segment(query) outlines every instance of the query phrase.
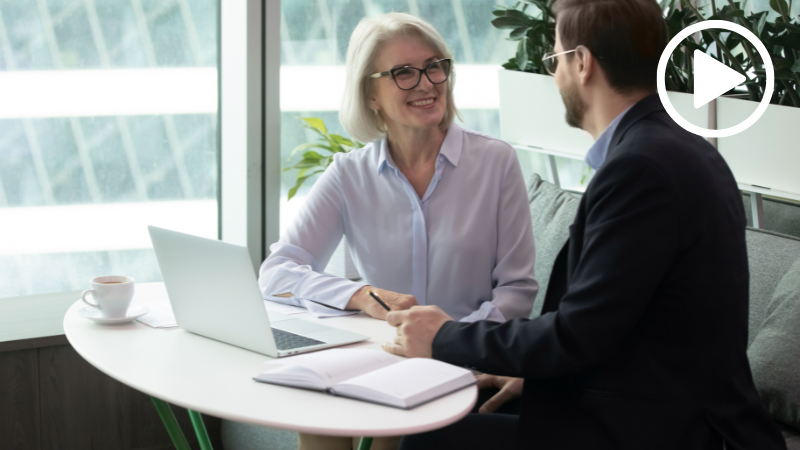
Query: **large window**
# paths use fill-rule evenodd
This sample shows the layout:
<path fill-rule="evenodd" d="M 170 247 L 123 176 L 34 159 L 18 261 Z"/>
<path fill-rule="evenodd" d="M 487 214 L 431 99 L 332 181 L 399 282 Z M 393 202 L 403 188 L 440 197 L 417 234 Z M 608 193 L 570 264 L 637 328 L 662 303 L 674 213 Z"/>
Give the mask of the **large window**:
<path fill-rule="evenodd" d="M 126 274 L 140 281 L 157 281 L 161 279 L 145 226 L 158 225 L 216 239 L 217 233 L 217 2 L 213 0 L 1 0 L 0 5 L 0 298 L 73 290 L 86 287 L 90 278 L 104 274 Z"/>

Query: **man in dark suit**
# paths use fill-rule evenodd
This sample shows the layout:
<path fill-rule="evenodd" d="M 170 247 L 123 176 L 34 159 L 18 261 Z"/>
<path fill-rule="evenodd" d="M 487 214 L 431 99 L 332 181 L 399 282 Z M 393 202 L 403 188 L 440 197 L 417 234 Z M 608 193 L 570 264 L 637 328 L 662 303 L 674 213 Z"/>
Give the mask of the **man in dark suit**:
<path fill-rule="evenodd" d="M 785 449 L 783 438 L 760 404 L 746 357 L 749 282 L 743 203 L 734 178 L 721 156 L 707 141 L 680 128 L 666 113 L 656 92 L 656 66 L 668 36 L 660 8 L 654 0 L 560 0 L 556 3 L 557 25 L 556 56 L 548 61 L 567 108 L 567 122 L 591 133 L 596 140 L 586 159 L 597 171 L 580 202 L 569 240 L 556 261 L 541 316 L 529 321 L 457 323 L 433 305 L 389 314 L 388 323 L 399 328 L 395 343 L 383 346 L 388 352 L 413 357 L 430 357 L 503 377 L 488 377 L 505 395 L 522 390 L 521 415 L 473 414 L 448 428 L 405 438 L 402 449 L 446 448 L 619 449 L 633 450 L 652 449 Z"/>

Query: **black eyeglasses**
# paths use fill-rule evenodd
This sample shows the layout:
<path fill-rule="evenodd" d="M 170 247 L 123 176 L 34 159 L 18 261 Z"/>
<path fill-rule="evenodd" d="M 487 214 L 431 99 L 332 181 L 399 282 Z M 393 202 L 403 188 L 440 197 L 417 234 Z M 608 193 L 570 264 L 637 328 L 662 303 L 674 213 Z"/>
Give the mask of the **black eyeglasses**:
<path fill-rule="evenodd" d="M 396 68 L 391 70 L 370 75 L 370 77 L 375 78 L 386 76 L 391 76 L 400 90 L 409 90 L 413 89 L 419 84 L 423 72 L 432 84 L 440 84 L 446 82 L 450 73 L 451 63 L 451 59 L 442 59 L 432 63 L 423 69 L 408 66 Z"/>

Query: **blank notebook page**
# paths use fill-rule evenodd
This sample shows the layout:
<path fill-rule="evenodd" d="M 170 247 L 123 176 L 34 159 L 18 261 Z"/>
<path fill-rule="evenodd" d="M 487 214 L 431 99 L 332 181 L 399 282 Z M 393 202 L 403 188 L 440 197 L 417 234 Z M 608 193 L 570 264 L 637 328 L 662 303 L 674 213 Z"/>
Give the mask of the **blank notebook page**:
<path fill-rule="evenodd" d="M 434 360 L 421 358 L 413 358 L 381 369 L 377 371 L 362 375 L 342 383 L 346 385 L 357 385 L 380 392 L 384 392 L 401 399 L 405 399 L 449 382 L 465 375 L 465 369 Z"/>

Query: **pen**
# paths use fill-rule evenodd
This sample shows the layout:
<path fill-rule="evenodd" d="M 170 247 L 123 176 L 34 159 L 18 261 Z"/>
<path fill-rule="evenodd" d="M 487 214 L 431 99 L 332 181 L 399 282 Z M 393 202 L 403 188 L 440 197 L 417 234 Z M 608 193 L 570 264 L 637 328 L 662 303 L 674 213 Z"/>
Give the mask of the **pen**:
<path fill-rule="evenodd" d="M 371 290 L 369 290 L 369 295 L 384 308 L 388 311 L 391 311 L 391 308 L 375 293 Z"/>

